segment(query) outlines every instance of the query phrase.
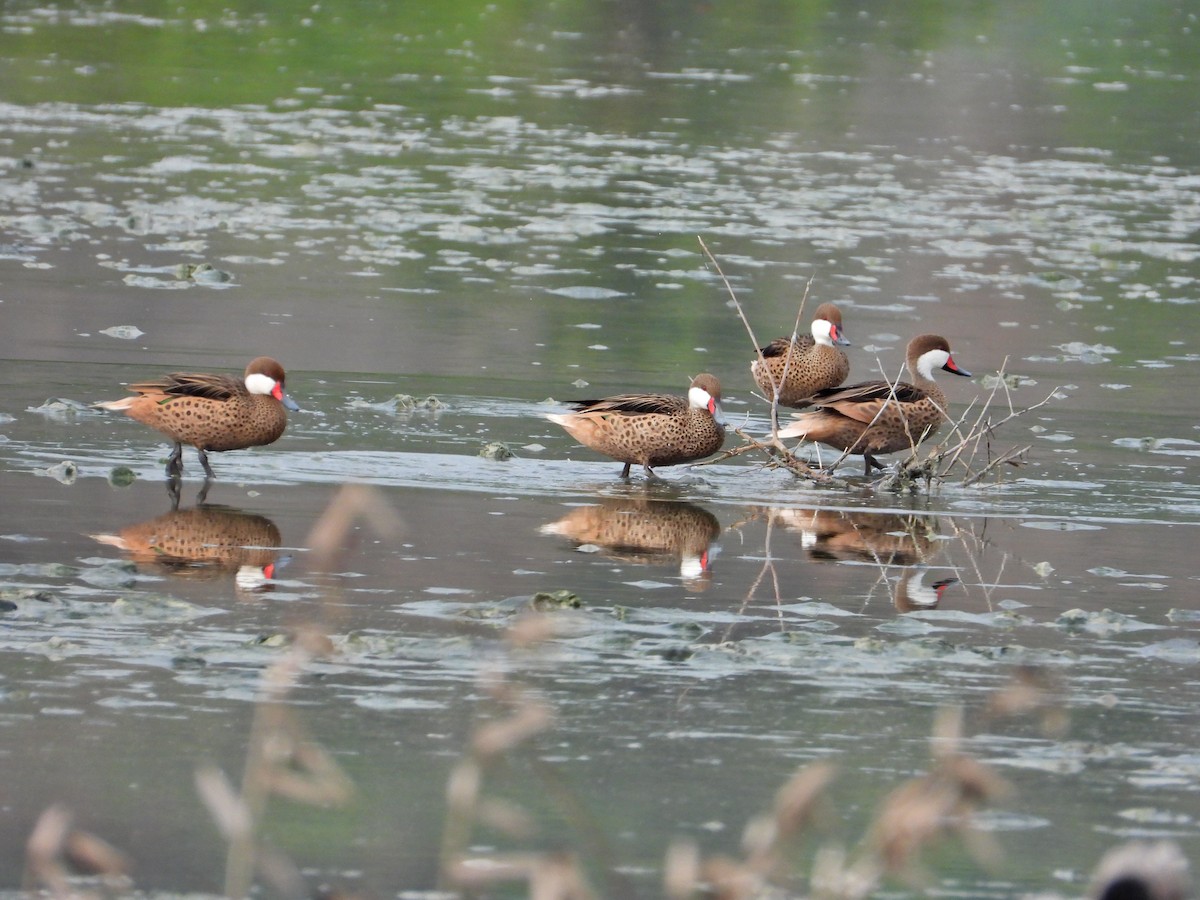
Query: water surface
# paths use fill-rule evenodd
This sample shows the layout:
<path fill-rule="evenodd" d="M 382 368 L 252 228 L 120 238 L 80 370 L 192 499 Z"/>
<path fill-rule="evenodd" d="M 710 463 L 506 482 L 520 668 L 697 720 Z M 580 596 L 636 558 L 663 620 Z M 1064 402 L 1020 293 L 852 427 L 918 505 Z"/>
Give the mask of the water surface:
<path fill-rule="evenodd" d="M 668 841 L 691 836 L 708 852 L 738 853 L 741 829 L 799 764 L 828 759 L 840 765 L 830 839 L 856 841 L 885 792 L 926 767 L 936 709 L 964 705 L 968 751 L 996 767 L 1017 789 L 984 823 L 1006 851 L 996 872 L 949 851 L 932 861 L 937 892 L 996 897 L 1042 890 L 1076 896 L 1103 850 L 1132 836 L 1170 837 L 1197 859 L 1196 623 L 1196 334 L 1198 166 L 1193 17 L 1165 3 L 1138 12 L 1070 2 L 1044 14 L 984 4 L 962 11 L 716 4 L 458 5 L 399 16 L 386 4 L 326 3 L 305 19 L 247 6 L 67 10 L 21 2 L 0 15 L 0 153 L 8 162 L 0 182 L 0 579 L 7 610 L 0 638 L 0 747 L 10 774 L 0 810 L 2 888 L 19 887 L 23 844 L 40 811 L 57 801 L 135 859 L 134 883 L 147 890 L 219 892 L 225 852 L 192 787 L 195 766 L 209 760 L 239 777 L 261 677 L 299 623 L 322 622 L 336 652 L 313 665 L 291 697 L 300 717 L 356 782 L 356 799 L 338 811 L 272 803 L 265 830 L 312 880 L 389 896 L 434 889 L 446 778 L 487 706 L 478 677 L 501 664 L 555 707 L 556 725 L 535 744 L 589 810 L 635 892 L 655 897 Z M 805 485 L 749 456 L 631 484 L 544 419 L 547 398 L 683 388 L 698 370 L 720 376 L 731 421 L 760 432 L 768 419 L 747 373 L 753 348 L 696 238 L 713 249 L 762 341 L 791 329 L 801 297 L 840 304 L 851 340 L 852 379 L 896 374 L 909 336 L 936 329 L 977 377 L 945 386 L 957 410 L 988 394 L 982 377 L 1002 367 L 1022 377 L 1013 404 L 1051 403 L 998 429 L 993 448 L 1030 445 L 1026 465 L 971 489 L 952 480 L 928 495 Z M 193 454 L 177 511 L 160 480 L 166 445 L 134 423 L 72 405 L 120 396 L 122 384 L 174 369 L 235 371 L 260 352 L 280 357 L 301 411 L 275 446 L 213 457 L 219 479 L 199 506 Z M 358 527 L 332 576 L 311 559 L 309 530 L 345 482 L 372 485 L 404 523 L 396 537 Z M 1021 663 L 1042 666 L 1066 685 L 1067 732 L 985 717 L 987 699 Z M 495 788 L 537 812 L 539 831 L 523 844 L 481 832 L 476 851 L 589 845 L 562 825 L 531 768 L 518 762 Z M 537 591 L 577 594 L 568 632 L 535 654 L 509 659 L 501 633 Z M 137 549 L 139 536 L 171 530 L 208 554 L 170 559 Z M 402 409 L 395 395 L 439 398 L 440 408 Z M 493 440 L 515 451 L 507 462 L 477 456 Z M 132 486 L 109 483 L 115 466 L 133 469 Z"/>

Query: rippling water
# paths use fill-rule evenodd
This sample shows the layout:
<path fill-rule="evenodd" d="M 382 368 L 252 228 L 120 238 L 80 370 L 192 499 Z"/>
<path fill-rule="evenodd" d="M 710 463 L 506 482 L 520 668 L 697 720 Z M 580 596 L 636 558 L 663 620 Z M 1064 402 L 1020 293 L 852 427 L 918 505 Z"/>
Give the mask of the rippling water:
<path fill-rule="evenodd" d="M 998 872 L 945 852 L 932 861 L 939 894 L 1079 893 L 1100 853 L 1129 836 L 1172 837 L 1196 860 L 1196 608 L 1196 335 L 1198 167 L 1193 15 L 1153 3 L 1134 20 L 1073 2 L 1040 16 L 987 4 L 966 12 L 620 3 L 430 7 L 401 21 L 386 4 L 326 3 L 303 18 L 249 8 L 62 8 L 20 3 L 0 13 L 0 163 L 0 604 L 0 725 L 6 762 L 0 888 L 19 888 L 23 845 L 40 810 L 57 801 L 136 859 L 135 884 L 151 890 L 220 891 L 224 847 L 193 792 L 193 769 L 206 760 L 240 773 L 261 676 L 300 622 L 322 621 L 336 652 L 311 666 L 293 696 L 295 710 L 359 786 L 345 810 L 272 804 L 266 830 L 312 880 L 382 895 L 433 896 L 446 780 L 485 704 L 480 673 L 504 664 L 555 707 L 556 725 L 536 743 L 604 833 L 629 891 L 656 896 L 668 841 L 692 837 L 708 852 L 738 853 L 741 830 L 799 763 L 837 762 L 832 835 L 853 843 L 886 792 L 926 766 L 936 709 L 963 705 L 967 750 L 997 768 L 1017 789 L 982 820 L 1007 853 Z M 976 377 L 945 386 L 957 412 L 989 396 L 984 378 L 1000 368 L 1019 377 L 1014 406 L 1049 403 L 997 429 L 992 449 L 1029 445 L 1025 464 L 993 483 L 896 496 L 865 484 L 813 488 L 746 456 L 632 483 L 543 418 L 558 399 L 642 389 L 679 391 L 702 369 L 722 378 L 727 417 L 752 433 L 768 427 L 747 369 L 753 347 L 696 238 L 711 247 L 761 342 L 792 329 L 799 303 L 838 302 L 851 340 L 852 380 L 896 374 L 909 336 L 935 329 Z M 219 478 L 200 505 L 192 454 L 178 510 L 160 483 L 164 444 L 139 425 L 85 406 L 168 369 L 236 371 L 260 352 L 280 357 L 301 411 L 275 446 L 213 457 Z M 356 527 L 332 577 L 311 561 L 311 528 L 344 482 L 372 485 L 403 525 L 395 537 Z M 1062 735 L 986 716 L 987 699 L 1022 662 L 1043 667 L 1065 686 L 1070 725 Z M 541 592 L 572 591 L 567 632 L 538 654 L 507 660 L 500 633 Z M 475 850 L 556 847 L 562 829 L 533 774 L 520 762 L 495 785 L 537 812 L 539 832 L 525 843 L 480 833 Z M 477 455 L 498 440 L 516 455 L 502 462 Z"/>

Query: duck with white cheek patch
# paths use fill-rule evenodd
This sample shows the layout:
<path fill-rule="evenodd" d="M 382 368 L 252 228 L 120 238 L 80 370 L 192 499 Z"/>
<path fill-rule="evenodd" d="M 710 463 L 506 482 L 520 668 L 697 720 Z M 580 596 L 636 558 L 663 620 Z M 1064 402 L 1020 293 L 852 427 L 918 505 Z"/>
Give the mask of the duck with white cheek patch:
<path fill-rule="evenodd" d="M 783 406 L 798 406 L 818 391 L 842 385 L 849 373 L 849 359 L 841 347 L 850 345 L 843 332 L 841 312 L 834 303 L 824 303 L 817 308 L 811 326 L 811 335 L 803 335 L 792 338 L 780 337 L 760 349 L 761 358 L 756 358 L 751 364 L 751 372 L 764 396 L 769 402 L 778 390 L 778 403 Z"/>
<path fill-rule="evenodd" d="M 575 411 L 568 414 L 552 414 L 547 417 L 561 426 L 574 438 L 591 449 L 625 464 L 620 477 L 628 478 L 633 464 L 641 465 L 650 479 L 657 477 L 652 467 L 677 465 L 702 459 L 718 451 L 725 440 L 725 422 L 720 406 L 721 392 L 718 378 L 706 373 L 694 377 L 686 397 L 662 394 L 625 394 L 598 400 L 568 401 Z"/>
<path fill-rule="evenodd" d="M 182 444 L 196 447 L 207 479 L 215 478 L 207 458 L 207 451 L 219 452 L 271 444 L 283 434 L 287 423 L 286 411 L 300 408 L 284 391 L 285 373 L 280 363 L 270 357 L 259 357 L 249 363 L 242 379 L 227 375 L 187 373 L 172 373 L 157 381 L 128 385 L 134 396 L 95 404 L 100 408 L 125 412 L 127 416 L 160 432 L 174 442 L 174 448 L 168 459 L 166 469 L 169 478 L 178 479 L 182 472 Z"/>
<path fill-rule="evenodd" d="M 913 448 L 933 435 L 946 421 L 947 398 L 933 379 L 934 369 L 940 369 L 968 378 L 971 373 L 957 366 L 951 355 L 949 342 L 939 335 L 925 334 L 912 339 L 907 347 L 906 362 L 914 383 L 873 381 L 823 390 L 799 404 L 799 408 L 814 407 L 813 411 L 800 414 L 778 433 L 781 439 L 798 437 L 830 446 L 847 453 L 864 457 L 866 474 L 885 467 L 874 456 Z"/>

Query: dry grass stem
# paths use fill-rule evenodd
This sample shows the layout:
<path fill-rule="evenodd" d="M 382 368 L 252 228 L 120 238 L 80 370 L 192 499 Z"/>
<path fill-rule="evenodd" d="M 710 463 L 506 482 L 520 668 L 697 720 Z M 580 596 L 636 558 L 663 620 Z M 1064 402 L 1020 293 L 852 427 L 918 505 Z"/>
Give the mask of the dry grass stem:
<path fill-rule="evenodd" d="M 784 368 L 778 381 L 766 365 L 761 346 L 737 296 L 719 263 L 702 238 L 698 236 L 699 243 L 705 255 L 719 276 L 750 339 L 759 364 L 767 373 L 772 385 L 772 397 L 766 398 L 770 405 L 770 414 L 772 442 L 776 448 L 786 453 L 786 450 L 778 437 L 779 423 L 778 418 L 779 398 L 794 356 L 790 351 L 785 358 Z M 811 276 L 804 289 L 791 336 L 791 342 L 795 342 L 799 334 L 804 309 L 812 283 Z"/>
<path fill-rule="evenodd" d="M 1000 850 L 990 835 L 973 829 L 970 819 L 981 806 L 1009 792 L 1007 783 L 986 766 L 961 751 L 962 710 L 950 709 L 939 712 L 932 737 L 933 762 L 929 773 L 902 784 L 883 801 L 858 852 L 852 855 L 835 843 L 819 847 L 810 872 L 808 896 L 822 900 L 862 900 L 877 893 L 889 875 L 917 884 L 924 874 L 919 864 L 922 851 L 946 837 L 956 837 L 979 864 L 996 865 Z M 702 859 L 693 843 L 676 842 L 668 852 L 664 876 L 667 896 L 673 900 L 700 896 L 739 900 L 800 896 L 795 887 L 782 887 L 799 838 L 811 830 L 824 808 L 826 790 L 836 772 L 832 765 L 818 762 L 801 770 L 777 792 L 772 811 L 752 819 L 746 830 L 744 860 L 720 856 Z"/>
<path fill-rule="evenodd" d="M 532 839 L 536 833 L 536 824 L 532 815 L 515 803 L 495 798 L 485 798 L 480 801 L 477 807 L 478 820 L 481 825 L 499 832 L 511 838 L 527 840 Z"/>
<path fill-rule="evenodd" d="M 364 521 L 379 538 L 390 539 L 403 532 L 403 521 L 378 490 L 366 485 L 346 484 L 341 487 L 312 528 L 306 541 L 311 552 L 312 568 L 321 571 L 331 571 L 337 568 L 337 562 L 344 554 L 348 546 L 348 539 L 353 533 L 358 522 Z"/>
<path fill-rule="evenodd" d="M 803 832 L 815 824 L 822 812 L 829 813 L 828 808 L 823 803 L 826 791 L 836 774 L 836 767 L 827 763 L 814 763 L 798 771 L 776 794 L 773 812 L 759 817 L 748 826 L 744 841 L 747 866 L 767 880 L 778 878 L 785 862 Z"/>
<path fill-rule="evenodd" d="M 225 895 L 232 898 L 246 897 L 253 887 L 256 872 L 286 897 L 307 894 L 298 869 L 284 854 L 260 841 L 258 834 L 271 795 L 310 805 L 326 807 L 347 803 L 353 793 L 353 785 L 331 755 L 308 734 L 287 698 L 312 660 L 334 653 L 334 645 L 325 629 L 314 623 L 303 623 L 294 628 L 287 652 L 267 669 L 261 678 L 240 790 L 235 791 L 223 773 L 211 766 L 200 766 L 195 775 L 197 791 L 228 844 L 225 877 Z M 314 569 L 332 571 L 359 521 L 365 521 L 374 532 L 385 538 L 400 532 L 402 521 L 375 489 L 358 485 L 345 485 L 339 490 L 311 531 L 308 539 Z"/>
<path fill-rule="evenodd" d="M 505 719 L 486 723 L 477 728 L 471 740 L 472 751 L 484 762 L 508 752 L 537 735 L 549 729 L 554 724 L 554 716 L 549 707 L 543 704 L 529 702 L 524 704 L 511 716 Z"/>
<path fill-rule="evenodd" d="M 456 862 L 448 873 L 455 884 L 470 891 L 482 890 L 504 882 L 521 881 L 528 883 L 530 900 L 592 900 L 595 896 L 588 884 L 577 859 L 569 854 L 531 854 L 500 855 L 460 860 Z"/>
<path fill-rule="evenodd" d="M 1065 689 L 1057 674 L 1039 666 L 1023 665 L 1017 667 L 1007 685 L 991 695 L 985 711 L 989 718 L 1008 718 L 1030 716 L 1037 716 L 1042 732 L 1052 738 L 1062 737 L 1067 731 L 1069 717 L 1064 703 Z"/>
<path fill-rule="evenodd" d="M 261 698 L 255 709 L 240 793 L 235 794 L 208 770 L 197 772 L 197 787 L 228 842 L 225 894 L 235 899 L 246 896 L 253 885 L 254 873 L 269 865 L 269 880 L 276 884 L 292 883 L 291 877 L 282 875 L 291 866 L 279 852 L 266 847 L 255 837 L 272 794 L 313 805 L 330 806 L 345 803 L 353 793 L 352 783 L 328 753 L 307 734 L 294 710 L 285 704 L 288 696 L 309 661 L 332 646 L 324 632 L 312 625 L 300 628 L 286 654 L 264 672 L 260 686 Z"/>
<path fill-rule="evenodd" d="M 196 789 L 223 837 L 230 842 L 245 840 L 253 835 L 254 823 L 249 810 L 224 773 L 214 765 L 206 764 L 198 767 L 194 775 Z"/>
<path fill-rule="evenodd" d="M 713 856 L 702 862 L 700 880 L 705 887 L 704 896 L 720 900 L 754 900 L 762 895 L 766 885 L 761 877 L 741 861 L 723 856 Z"/>
<path fill-rule="evenodd" d="M 64 844 L 73 822 L 73 814 L 63 805 L 54 805 L 44 810 L 39 817 L 26 843 L 26 857 L 25 890 L 32 890 L 41 885 L 60 895 L 69 892 L 68 874 L 61 858 Z"/>
<path fill-rule="evenodd" d="M 868 846 L 886 872 L 915 883 L 925 879 L 919 861 L 921 850 L 947 837 L 958 836 L 968 851 L 981 865 L 993 865 L 997 860 L 998 850 L 994 842 L 971 826 L 971 816 L 988 802 L 1011 793 L 1008 783 L 987 766 L 961 752 L 962 710 L 955 708 L 941 710 L 935 723 L 932 745 L 934 764 L 929 773 L 906 782 L 887 796 L 868 834 Z"/>
<path fill-rule="evenodd" d="M 132 864 L 126 855 L 94 834 L 74 828 L 74 814 L 62 804 L 55 804 L 43 811 L 34 826 L 26 843 L 26 863 L 22 888 L 31 894 L 42 887 L 56 897 L 89 900 L 98 895 L 80 890 L 72 883 L 75 876 L 99 877 L 106 891 L 128 892 L 132 885 L 128 877 Z"/>
<path fill-rule="evenodd" d="M 298 900 L 307 900 L 312 893 L 301 872 L 289 857 L 277 849 L 266 844 L 260 844 L 256 860 L 257 870 L 262 880 L 276 896 Z"/>
<path fill-rule="evenodd" d="M 107 879 L 114 879 L 123 884 L 131 869 L 132 863 L 128 856 L 107 842 L 95 835 L 84 831 L 72 830 L 67 836 L 64 852 L 66 858 L 76 871 L 87 874 L 100 875 Z"/>
<path fill-rule="evenodd" d="M 534 612 L 521 615 L 506 631 L 505 637 L 509 644 L 515 648 L 530 648 L 561 636 L 566 629 L 560 616 Z"/>
<path fill-rule="evenodd" d="M 669 900 L 688 900 L 699 890 L 701 855 L 695 841 L 676 839 L 669 845 L 664 862 L 664 891 Z"/>
<path fill-rule="evenodd" d="M 554 709 L 498 667 L 480 675 L 480 686 L 489 699 L 504 709 L 505 715 L 477 725 L 469 741 L 467 756 L 455 767 L 447 786 L 448 809 L 442 839 L 440 863 L 441 880 L 449 887 L 473 891 L 501 881 L 522 880 L 528 884 L 528 896 L 556 900 L 587 900 L 594 896 L 576 856 L 553 852 L 507 855 L 470 856 L 467 851 L 473 834 L 481 826 L 496 829 L 509 836 L 530 839 L 536 834 L 536 818 L 517 804 L 485 795 L 485 777 L 494 771 L 511 772 L 515 767 L 502 765 L 520 754 L 527 769 L 536 778 L 541 792 L 589 852 L 604 879 L 607 896 L 634 897 L 631 887 L 616 870 L 615 857 L 604 833 L 555 766 L 538 757 L 534 740 L 555 724 Z M 560 634 L 560 617 L 534 613 L 520 617 L 505 636 L 510 651 L 525 650 Z"/>
<path fill-rule="evenodd" d="M 353 794 L 353 783 L 324 749 L 312 741 L 292 733 L 278 733 L 279 740 L 271 751 L 271 765 L 265 774 L 267 788 L 274 793 L 294 801 L 316 806 L 333 806 L 347 803 Z"/>

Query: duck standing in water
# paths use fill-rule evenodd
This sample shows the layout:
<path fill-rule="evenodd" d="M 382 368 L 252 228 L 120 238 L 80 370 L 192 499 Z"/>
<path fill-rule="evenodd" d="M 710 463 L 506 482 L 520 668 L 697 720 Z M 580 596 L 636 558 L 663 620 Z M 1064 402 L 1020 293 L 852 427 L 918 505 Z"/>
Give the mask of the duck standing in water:
<path fill-rule="evenodd" d="M 97 407 L 124 412 L 127 416 L 160 432 L 174 442 L 174 448 L 167 461 L 166 472 L 174 480 L 182 474 L 182 445 L 186 443 L 196 448 L 207 479 L 215 477 L 207 458 L 207 451 L 219 452 L 271 444 L 283 434 L 287 423 L 286 411 L 300 408 L 284 391 L 285 373 L 280 363 L 270 357 L 259 357 L 249 363 L 241 380 L 229 375 L 172 373 L 157 381 L 128 385 L 134 395 L 117 400 L 98 403 Z"/>
<path fill-rule="evenodd" d="M 798 437 L 825 444 L 848 453 L 865 457 L 865 475 L 884 467 L 874 455 L 913 448 L 936 432 L 946 420 L 947 399 L 933 379 L 933 371 L 939 368 L 957 375 L 969 377 L 971 373 L 958 367 L 952 358 L 948 341 L 939 335 L 923 334 L 912 339 L 907 347 L 906 363 L 915 383 L 874 381 L 819 391 L 800 405 L 815 407 L 812 411 L 799 414 L 792 423 L 779 431 L 780 439 Z"/>
<path fill-rule="evenodd" d="M 824 303 L 817 308 L 811 326 L 811 335 L 797 336 L 794 340 L 784 337 L 778 338 L 760 349 L 761 358 L 756 358 L 751 364 L 751 373 L 767 400 L 774 398 L 776 386 L 779 390 L 778 403 L 783 406 L 796 407 L 821 390 L 837 387 L 844 382 L 849 372 L 849 363 L 846 353 L 839 347 L 851 344 L 843 335 L 841 312 L 833 303 Z"/>
<path fill-rule="evenodd" d="M 719 451 L 725 439 L 725 421 L 720 408 L 721 391 L 718 378 L 708 373 L 695 376 L 686 397 L 661 394 L 625 394 L 598 400 L 568 401 L 576 410 L 568 414 L 551 414 L 547 418 L 561 426 L 574 438 L 591 449 L 624 463 L 621 478 L 628 478 L 633 464 L 642 465 L 648 477 L 656 477 L 652 467 L 676 465 L 701 459 Z"/>

